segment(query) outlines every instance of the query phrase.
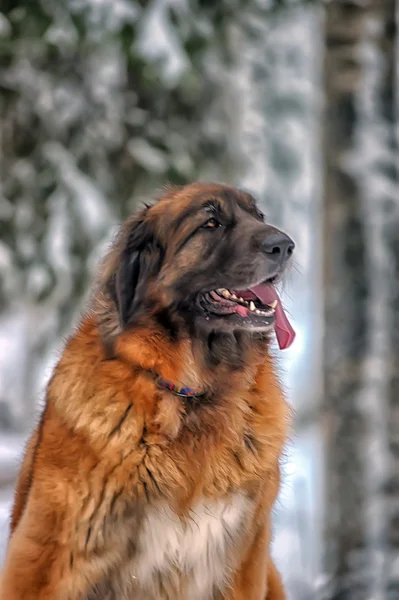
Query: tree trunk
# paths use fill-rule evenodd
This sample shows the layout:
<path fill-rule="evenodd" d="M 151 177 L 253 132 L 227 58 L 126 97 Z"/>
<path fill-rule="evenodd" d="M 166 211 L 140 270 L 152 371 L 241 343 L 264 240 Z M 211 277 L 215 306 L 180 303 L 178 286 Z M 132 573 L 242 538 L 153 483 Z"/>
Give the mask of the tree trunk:
<path fill-rule="evenodd" d="M 390 385 L 390 349 L 399 339 L 399 322 L 394 323 L 391 285 L 399 280 L 399 271 L 395 274 L 391 254 L 399 253 L 397 148 L 394 133 L 395 0 L 336 0 L 327 5 L 325 79 L 326 95 L 325 136 L 325 328 L 324 348 L 327 498 L 325 522 L 325 571 L 330 576 L 324 598 L 360 600 L 371 598 L 387 598 L 389 571 L 387 545 L 388 539 L 392 550 L 390 558 L 398 558 L 399 537 L 388 533 L 392 526 L 387 521 L 387 507 L 384 483 L 388 475 L 390 458 L 386 448 L 389 423 L 393 423 L 395 401 L 399 396 L 399 386 Z M 399 519 L 399 503 L 395 502 L 390 515 L 391 523 Z"/>
<path fill-rule="evenodd" d="M 390 305 L 389 320 L 389 341 L 388 424 L 389 471 L 385 488 L 387 504 L 387 551 L 384 563 L 385 584 L 384 589 L 385 593 L 384 598 L 391 600 L 399 598 L 399 42 L 398 31 L 399 9 L 398 2 L 396 2 L 396 21 L 393 6 L 386 22 L 385 37 L 381 39 L 381 46 L 386 50 L 387 62 L 382 81 L 381 111 L 385 126 L 384 130 L 386 143 L 386 159 L 382 165 L 384 172 L 390 175 L 385 201 L 385 215 L 383 235 L 386 242 L 390 271 L 389 301 Z"/>

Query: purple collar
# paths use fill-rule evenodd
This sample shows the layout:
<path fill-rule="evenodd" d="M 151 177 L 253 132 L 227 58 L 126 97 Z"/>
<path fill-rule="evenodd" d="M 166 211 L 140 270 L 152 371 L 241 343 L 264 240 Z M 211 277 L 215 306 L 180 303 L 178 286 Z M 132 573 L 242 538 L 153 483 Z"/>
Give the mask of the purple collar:
<path fill-rule="evenodd" d="M 195 388 L 191 388 L 187 386 L 178 386 L 171 382 L 164 380 L 159 376 L 155 378 L 159 387 L 165 389 L 178 396 L 183 397 L 197 397 L 204 396 L 205 392 Z"/>

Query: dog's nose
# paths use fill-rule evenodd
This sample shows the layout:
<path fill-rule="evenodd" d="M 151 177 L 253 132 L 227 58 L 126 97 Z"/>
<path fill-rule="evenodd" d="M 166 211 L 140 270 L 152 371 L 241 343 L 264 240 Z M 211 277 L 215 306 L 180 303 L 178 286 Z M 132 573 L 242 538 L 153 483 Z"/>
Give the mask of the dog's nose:
<path fill-rule="evenodd" d="M 262 246 L 263 251 L 273 260 L 281 264 L 285 263 L 292 255 L 295 247 L 295 244 L 289 236 L 278 230 L 274 230 L 266 235 L 263 241 Z"/>

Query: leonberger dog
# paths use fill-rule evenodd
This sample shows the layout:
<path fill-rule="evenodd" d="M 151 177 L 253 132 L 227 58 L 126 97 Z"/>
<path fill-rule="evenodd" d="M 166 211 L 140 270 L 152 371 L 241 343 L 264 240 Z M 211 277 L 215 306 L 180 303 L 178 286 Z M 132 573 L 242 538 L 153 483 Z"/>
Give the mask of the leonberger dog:
<path fill-rule="evenodd" d="M 287 347 L 295 336 L 275 288 L 292 256 L 295 243 L 285 234 L 266 223 L 252 196 L 224 184 L 196 184 L 170 189 L 155 203 L 146 206 L 124 224 L 101 268 L 89 309 L 68 341 L 47 387 L 46 404 L 39 423 L 28 444 L 18 480 L 11 521 L 11 533 L 0 588 L 1 600 L 282 600 L 286 594 L 270 554 L 271 510 L 279 490 L 281 457 L 287 432 L 288 408 L 281 390 L 271 347 L 275 336 L 281 349 Z"/>

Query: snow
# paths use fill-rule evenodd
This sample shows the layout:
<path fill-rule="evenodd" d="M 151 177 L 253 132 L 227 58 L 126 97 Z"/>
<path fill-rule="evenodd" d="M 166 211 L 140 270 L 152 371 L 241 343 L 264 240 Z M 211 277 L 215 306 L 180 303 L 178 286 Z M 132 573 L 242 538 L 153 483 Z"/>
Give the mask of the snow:
<path fill-rule="evenodd" d="M 2 14 L 0 12 L 0 38 L 6 38 L 10 36 L 12 29 L 10 24 L 6 17 Z"/>
<path fill-rule="evenodd" d="M 161 2 L 154 0 L 149 5 L 141 21 L 141 29 L 136 44 L 136 48 L 147 60 L 156 62 L 161 61 L 163 65 L 162 75 L 164 84 L 167 88 L 172 86 L 177 83 L 185 71 L 187 71 L 189 65 L 188 60 L 177 38 L 176 33 L 171 23 L 167 13 L 171 3 L 167 0 Z M 179 11 L 182 7 L 180 2 Z"/>
<path fill-rule="evenodd" d="M 0 271 L 5 270 L 10 268 L 12 264 L 12 255 L 10 250 L 4 243 L 0 242 Z"/>
<path fill-rule="evenodd" d="M 135 23 L 139 15 L 139 10 L 137 4 L 128 0 L 70 0 L 70 8 L 73 13 L 88 13 L 88 19 L 89 29 L 94 37 L 99 34 L 118 32 L 125 23 Z"/>
<path fill-rule="evenodd" d="M 102 235 L 112 221 L 110 210 L 106 199 L 104 195 L 91 179 L 78 169 L 73 157 L 66 149 L 56 142 L 48 142 L 44 147 L 44 151 L 47 158 L 59 171 L 60 178 L 66 189 L 71 193 L 75 204 L 75 208 L 79 216 L 82 223 L 84 223 L 86 233 L 95 241 Z"/>
<path fill-rule="evenodd" d="M 3 433 L 1 433 L 0 438 L 0 565 L 2 564 L 8 535 L 8 524 L 12 501 L 16 474 L 20 464 L 22 450 L 24 442 L 23 436 Z"/>
<path fill-rule="evenodd" d="M 167 157 L 164 152 L 150 145 L 148 141 L 142 138 L 133 138 L 135 139 L 128 142 L 128 149 L 130 153 L 136 161 L 139 164 L 149 171 L 160 173 L 165 172 L 167 167 Z"/>
<path fill-rule="evenodd" d="M 3 403 L 3 410 L 5 413 L 5 419 L 12 418 L 21 419 L 24 411 L 24 392 L 25 382 L 19 377 L 19 373 L 23 372 L 26 365 L 27 356 L 25 344 L 27 323 L 26 316 L 22 311 L 16 309 L 10 310 L 0 314 L 0 364 L 1 368 L 0 387 L 0 408 Z M 2 436 L 2 427 L 9 426 L 9 423 L 2 424 L 0 420 L 0 436 Z M 2 458 L 0 454 L 0 474 L 1 472 Z M 12 398 L 12 402 L 8 401 Z"/>

